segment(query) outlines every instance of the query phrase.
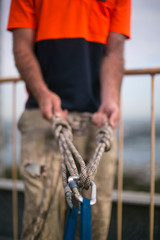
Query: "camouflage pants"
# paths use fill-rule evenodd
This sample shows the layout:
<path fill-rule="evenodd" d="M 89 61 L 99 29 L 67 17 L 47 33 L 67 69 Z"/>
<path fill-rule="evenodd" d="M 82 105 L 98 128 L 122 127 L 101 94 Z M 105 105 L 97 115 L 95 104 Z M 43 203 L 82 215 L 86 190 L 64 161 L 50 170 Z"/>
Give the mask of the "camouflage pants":
<path fill-rule="evenodd" d="M 23 220 L 23 229 L 21 239 L 23 240 L 27 240 L 31 239 L 34 225 L 40 210 L 40 207 L 44 192 L 48 179 L 48 175 L 49 169 L 53 166 L 50 190 L 45 203 L 45 207 L 40 226 L 42 230 L 36 239 L 54 240 L 58 240 L 62 239 L 64 226 L 65 210 L 66 210 L 61 175 L 61 169 L 60 156 L 58 146 L 53 136 L 51 129 L 51 124 L 42 118 L 39 111 L 40 110 L 25 110 L 19 122 L 19 128 L 22 134 L 21 157 L 21 174 L 23 178 L 25 186 L 25 206 Z M 115 143 L 114 143 L 111 151 L 103 154 L 95 180 L 97 187 L 97 203 L 92 208 L 92 222 L 93 240 L 106 240 L 110 220 L 111 204 L 112 188 L 113 186 L 116 161 L 115 152 Z M 69 113 L 69 122 L 72 124 L 75 120 L 79 123 L 79 128 L 83 128 L 80 135 L 79 130 L 73 134 L 73 140 L 74 144 L 82 156 L 84 160 L 90 159 L 95 149 L 95 138 L 97 129 L 96 126 L 91 123 L 89 119 L 85 120 L 85 127 L 80 113 Z"/>

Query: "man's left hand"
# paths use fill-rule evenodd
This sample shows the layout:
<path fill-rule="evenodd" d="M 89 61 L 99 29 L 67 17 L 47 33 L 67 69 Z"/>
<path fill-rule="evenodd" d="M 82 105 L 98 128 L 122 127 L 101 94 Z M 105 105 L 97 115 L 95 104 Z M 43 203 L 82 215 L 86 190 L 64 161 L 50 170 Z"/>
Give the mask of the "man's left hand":
<path fill-rule="evenodd" d="M 120 112 L 119 107 L 117 103 L 111 102 L 112 103 L 108 103 L 102 104 L 97 112 L 93 114 L 92 118 L 92 122 L 98 126 L 99 128 L 103 126 L 106 122 L 107 120 L 109 124 L 114 130 L 116 128 L 118 123 Z"/>

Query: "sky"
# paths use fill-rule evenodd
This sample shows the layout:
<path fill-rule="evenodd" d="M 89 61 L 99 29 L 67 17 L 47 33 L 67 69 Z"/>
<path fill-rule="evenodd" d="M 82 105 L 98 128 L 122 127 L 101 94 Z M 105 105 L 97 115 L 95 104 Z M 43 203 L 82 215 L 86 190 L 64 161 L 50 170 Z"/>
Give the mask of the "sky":
<path fill-rule="evenodd" d="M 132 19 L 131 23 L 132 27 L 132 35 L 131 39 L 126 41 L 125 48 L 125 69 L 132 69 L 154 67 L 160 67 L 160 26 L 159 28 L 160 20 L 160 0 L 132 0 Z M 150 91 L 151 81 L 149 76 L 140 76 L 138 77 L 132 76 L 130 77 L 124 77 L 122 88 L 122 109 L 124 118 L 129 119 L 149 119 L 150 115 L 150 100 L 151 96 Z M 2 3 L 1 8 L 0 41 L 0 77 L 17 77 L 18 73 L 15 67 L 12 51 L 12 34 L 6 31 L 7 20 L 8 16 L 10 0 L 0 0 Z M 1 91 L 1 105 L 3 105 L 2 114 L 4 119 L 10 119 L 11 115 L 11 100 L 9 101 L 12 90 L 11 84 L 3 84 Z M 24 84 L 20 83 L 17 88 L 17 119 L 23 110 L 26 98 L 26 94 Z M 155 78 L 155 96 L 156 118 L 160 120 L 160 107 L 158 106 L 160 102 L 160 75 Z"/>

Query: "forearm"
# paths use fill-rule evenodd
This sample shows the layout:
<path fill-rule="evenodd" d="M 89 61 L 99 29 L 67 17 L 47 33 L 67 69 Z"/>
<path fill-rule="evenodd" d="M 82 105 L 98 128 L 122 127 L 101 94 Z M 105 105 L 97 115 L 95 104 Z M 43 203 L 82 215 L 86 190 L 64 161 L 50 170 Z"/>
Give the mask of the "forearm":
<path fill-rule="evenodd" d="M 52 116 L 53 114 L 58 115 L 64 118 L 68 117 L 67 116 L 67 112 L 62 110 L 61 105 L 61 101 L 60 97 L 56 94 L 49 90 L 43 78 L 43 77 L 40 66 L 36 57 L 34 53 L 34 42 L 35 31 L 32 29 L 22 28 L 24 29 L 15 29 L 13 32 L 13 43 L 14 43 L 13 47 L 16 65 L 20 73 L 28 88 L 31 92 L 37 101 L 38 102 L 41 113 L 44 118 L 50 121 L 52 120 Z"/>
<path fill-rule="evenodd" d="M 33 51 L 30 46 L 23 44 L 23 42 L 22 42 L 18 44 L 15 38 L 14 45 L 14 53 L 16 65 L 20 73 L 22 78 L 25 82 L 27 87 L 32 93 L 36 99 L 38 101 L 39 101 L 41 96 L 48 92 L 48 89 L 43 79 L 43 78 L 39 64 Z"/>
<path fill-rule="evenodd" d="M 101 95 L 101 102 L 102 104 L 109 101 L 113 101 L 117 104 L 119 105 L 121 87 L 123 74 L 124 72 L 124 65 L 123 50 L 124 46 L 123 42 L 125 37 L 121 35 L 118 40 L 115 41 L 115 39 L 111 38 L 108 39 L 108 45 L 111 45 L 111 47 L 107 47 L 106 50 L 105 56 L 103 57 L 100 71 L 100 75 Z"/>
<path fill-rule="evenodd" d="M 120 92 L 121 88 L 122 80 L 124 69 L 124 62 L 123 57 L 113 53 L 108 56 L 104 56 L 102 61 L 100 73 L 100 77 L 101 93 L 101 104 L 106 103 L 112 101 L 119 105 L 120 97 Z"/>

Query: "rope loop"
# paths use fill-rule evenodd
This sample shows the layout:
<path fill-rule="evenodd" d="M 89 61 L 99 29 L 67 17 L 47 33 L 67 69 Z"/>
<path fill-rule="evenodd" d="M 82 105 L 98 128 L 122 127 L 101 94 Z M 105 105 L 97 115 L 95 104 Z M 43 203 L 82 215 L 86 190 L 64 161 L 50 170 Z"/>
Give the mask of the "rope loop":
<path fill-rule="evenodd" d="M 73 144 L 72 129 L 66 120 L 57 117 L 53 117 L 53 123 L 52 125 L 53 133 L 59 145 L 61 156 L 62 176 L 63 184 L 68 204 L 71 208 L 72 203 L 71 202 L 71 197 L 72 193 L 76 196 L 75 191 L 80 191 L 84 188 L 87 189 L 90 187 L 92 180 L 93 182 L 95 177 L 100 160 L 104 151 L 109 151 L 111 147 L 112 135 L 113 137 L 112 129 L 107 122 L 98 132 L 96 138 L 97 144 L 94 155 L 87 165 Z M 70 177 L 76 177 L 77 187 L 71 187 L 68 181 L 68 172 Z M 78 171 L 77 162 L 80 168 Z"/>
<path fill-rule="evenodd" d="M 73 138 L 72 133 L 72 129 L 66 120 L 55 116 L 53 116 L 52 126 L 52 130 L 55 137 L 58 142 L 61 133 L 64 134 L 65 132 L 65 136 L 67 136 L 72 142 Z"/>
<path fill-rule="evenodd" d="M 111 149 L 112 145 L 113 131 L 111 127 L 109 125 L 107 121 L 106 124 L 98 131 L 96 139 L 97 145 L 101 143 L 104 143 L 105 145 L 105 152 L 109 151 Z"/>

